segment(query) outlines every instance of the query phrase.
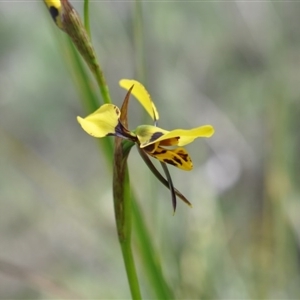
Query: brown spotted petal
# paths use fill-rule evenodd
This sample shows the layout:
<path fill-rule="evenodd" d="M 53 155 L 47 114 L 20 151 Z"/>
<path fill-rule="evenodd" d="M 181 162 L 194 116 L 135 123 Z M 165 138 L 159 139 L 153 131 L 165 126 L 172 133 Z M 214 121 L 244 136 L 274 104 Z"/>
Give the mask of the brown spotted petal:
<path fill-rule="evenodd" d="M 153 148 L 153 144 L 143 148 L 144 151 L 151 156 L 155 158 L 164 163 L 173 165 L 174 166 L 187 171 L 192 170 L 193 166 L 191 159 L 188 153 L 184 148 L 180 147 L 172 150 L 166 149 L 159 147 L 157 142 Z"/>

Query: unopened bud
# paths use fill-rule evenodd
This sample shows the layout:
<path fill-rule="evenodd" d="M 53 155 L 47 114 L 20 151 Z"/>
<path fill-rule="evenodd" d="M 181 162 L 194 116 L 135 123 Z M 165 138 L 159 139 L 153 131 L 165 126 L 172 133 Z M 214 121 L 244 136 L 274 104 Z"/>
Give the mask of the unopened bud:
<path fill-rule="evenodd" d="M 97 61 L 95 53 L 88 34 L 84 26 L 78 13 L 73 7 L 68 0 L 44 0 L 44 1 L 48 8 L 51 15 L 57 26 L 69 35 L 76 47 L 87 63 L 91 69 L 93 73 L 96 73 L 96 69 L 99 67 Z"/>

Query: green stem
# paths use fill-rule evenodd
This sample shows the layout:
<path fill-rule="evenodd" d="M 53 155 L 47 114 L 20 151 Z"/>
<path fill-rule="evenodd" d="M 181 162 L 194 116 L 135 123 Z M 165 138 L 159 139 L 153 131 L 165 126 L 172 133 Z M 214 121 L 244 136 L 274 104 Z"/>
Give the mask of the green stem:
<path fill-rule="evenodd" d="M 91 39 L 90 25 L 89 18 L 89 0 L 84 0 L 84 25 L 88 35 L 90 38 Z"/>
<path fill-rule="evenodd" d="M 108 87 L 105 80 L 102 71 L 99 69 L 101 68 L 96 68 L 94 72 L 94 75 L 98 84 L 100 91 L 101 94 L 105 103 L 110 103 L 112 102 L 110 96 Z"/>
<path fill-rule="evenodd" d="M 121 243 L 120 242 L 122 251 L 124 263 L 125 263 L 125 267 L 129 284 L 132 297 L 132 299 L 142 299 L 138 281 L 138 279 L 134 262 L 134 260 L 132 252 L 131 245 L 130 241 L 125 243 Z"/>
<path fill-rule="evenodd" d="M 131 246 L 132 212 L 132 208 L 131 193 L 127 162 L 128 155 L 131 147 L 124 148 L 124 144 L 121 138 L 115 138 L 115 146 L 113 172 L 113 190 L 115 214 L 116 223 L 119 241 L 121 246 L 125 267 L 130 288 L 131 294 L 133 299 L 141 299 L 141 295 L 133 256 Z"/>
<path fill-rule="evenodd" d="M 132 214 L 132 208 L 130 188 L 130 184 L 128 171 L 127 164 L 126 167 L 124 185 L 124 202 L 125 202 L 124 206 L 125 216 L 124 215 L 125 223 L 124 225 L 125 229 L 125 235 L 123 239 L 120 239 L 120 243 L 124 260 L 126 271 L 131 293 L 133 299 L 142 299 L 139 286 L 134 260 L 132 250 L 131 244 Z"/>

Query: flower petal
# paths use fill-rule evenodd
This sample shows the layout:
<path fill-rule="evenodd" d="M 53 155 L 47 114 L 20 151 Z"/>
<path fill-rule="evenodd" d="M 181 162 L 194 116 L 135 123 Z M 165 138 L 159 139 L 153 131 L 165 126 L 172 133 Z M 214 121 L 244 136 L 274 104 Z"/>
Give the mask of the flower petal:
<path fill-rule="evenodd" d="M 100 138 L 109 135 L 114 135 L 116 131 L 116 128 L 119 123 L 120 111 L 118 107 L 112 104 L 104 104 L 97 110 L 93 113 L 89 115 L 85 118 L 77 117 L 77 121 L 79 122 L 85 132 L 94 137 Z"/>
<path fill-rule="evenodd" d="M 194 139 L 198 138 L 203 137 L 209 138 L 210 137 L 214 134 L 214 130 L 213 126 L 209 125 L 205 125 L 200 127 L 188 130 L 182 130 L 178 129 L 173 131 L 173 134 L 177 135 L 178 133 L 180 136 L 178 146 L 183 146 L 188 144 L 194 141 Z M 170 135 L 169 138 L 171 137 Z"/>
<path fill-rule="evenodd" d="M 188 130 L 180 129 L 176 129 L 168 132 L 157 127 L 153 127 L 159 129 L 159 133 L 160 132 L 164 134 L 155 134 L 155 130 L 151 128 L 143 129 L 140 134 L 136 131 L 140 141 L 142 140 L 140 147 L 142 148 L 154 143 L 160 142 L 159 145 L 174 145 L 183 146 L 188 144 L 194 141 L 194 139 L 201 137 L 208 137 L 212 136 L 214 132 L 214 128 L 210 125 L 203 126 Z M 139 135 L 141 135 L 141 140 L 139 136 Z M 152 131 L 152 136 L 151 134 Z"/>
<path fill-rule="evenodd" d="M 154 143 L 159 137 L 163 136 L 169 132 L 158 127 L 150 125 L 141 125 L 136 128 L 135 133 L 140 143 L 140 148 L 142 148 L 146 146 Z"/>
<path fill-rule="evenodd" d="M 155 151 L 153 152 L 148 152 L 146 147 L 144 150 L 150 155 L 162 162 L 173 165 L 174 166 L 187 171 L 192 170 L 193 166 L 191 159 L 187 151 L 183 148 L 177 148 L 172 150 L 168 150 L 163 148 L 157 147 Z"/>
<path fill-rule="evenodd" d="M 135 80 L 123 79 L 119 81 L 120 86 L 125 89 L 128 90 L 134 85 L 134 87 L 131 92 L 131 93 L 141 104 L 151 117 L 155 121 L 159 119 L 159 115 L 154 103 L 153 103 L 149 94 L 143 85 L 139 82 Z"/>

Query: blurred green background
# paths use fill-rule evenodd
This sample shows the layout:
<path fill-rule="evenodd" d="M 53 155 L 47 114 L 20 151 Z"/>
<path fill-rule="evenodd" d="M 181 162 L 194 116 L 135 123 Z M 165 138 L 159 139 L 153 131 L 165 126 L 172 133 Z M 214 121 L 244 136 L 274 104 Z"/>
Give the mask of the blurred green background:
<path fill-rule="evenodd" d="M 160 126 L 166 129 L 194 127 L 212 123 L 216 131 L 214 138 L 197 140 L 187 148 L 193 158 L 194 168 L 190 173 L 170 167 L 174 184 L 193 204 L 192 210 L 181 202 L 174 217 L 169 192 L 152 175 L 134 148 L 129 159 L 130 176 L 166 278 L 176 297 L 180 299 L 300 299 L 299 243 L 300 239 L 299 165 L 300 91 L 300 2 L 192 2 L 182 1 L 143 2 L 143 30 L 145 63 L 143 81 L 160 111 Z M 107 299 L 128 299 L 130 295 L 115 228 L 111 184 L 111 172 L 94 139 L 86 134 L 76 122 L 76 115 L 86 116 L 80 102 L 80 95 L 66 64 L 59 42 L 65 36 L 54 25 L 42 1 L 2 2 L 0 7 L 0 299 L 88 298 Z M 115 104 L 120 106 L 126 92 L 117 85 L 120 78 L 134 78 L 142 67 L 135 46 L 133 27 L 135 4 L 129 1 L 93 1 L 90 16 L 93 40 Z M 139 257 L 139 249 L 135 248 L 139 276 L 144 298 L 155 298 Z M 133 99 L 130 104 L 129 120 L 131 129 L 148 120 L 137 102 Z M 83 1 L 73 2 L 82 16 Z"/>

